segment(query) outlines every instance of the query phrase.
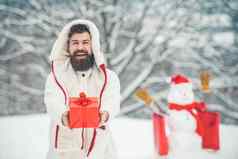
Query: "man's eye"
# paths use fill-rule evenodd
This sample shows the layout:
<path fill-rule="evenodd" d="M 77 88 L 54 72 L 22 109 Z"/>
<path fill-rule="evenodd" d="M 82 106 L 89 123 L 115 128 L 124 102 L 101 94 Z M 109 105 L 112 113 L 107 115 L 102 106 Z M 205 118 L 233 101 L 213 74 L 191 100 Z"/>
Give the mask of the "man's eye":
<path fill-rule="evenodd" d="M 89 43 L 89 41 L 84 41 L 83 44 L 88 45 Z"/>
<path fill-rule="evenodd" d="M 78 42 L 73 42 L 72 45 L 78 45 Z"/>

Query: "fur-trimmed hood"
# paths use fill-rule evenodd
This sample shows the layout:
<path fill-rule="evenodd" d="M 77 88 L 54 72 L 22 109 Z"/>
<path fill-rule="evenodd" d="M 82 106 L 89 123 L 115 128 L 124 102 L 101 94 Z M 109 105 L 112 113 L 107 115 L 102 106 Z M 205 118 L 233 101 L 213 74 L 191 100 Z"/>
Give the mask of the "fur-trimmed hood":
<path fill-rule="evenodd" d="M 100 46 L 100 40 L 99 33 L 98 29 L 94 23 L 88 20 L 78 19 L 71 22 L 66 25 L 65 26 L 59 34 L 57 39 L 55 42 L 51 51 L 50 58 L 49 56 L 50 61 L 63 61 L 67 60 L 68 57 L 66 55 L 70 54 L 67 51 L 67 44 L 68 36 L 70 29 L 73 25 L 79 24 L 83 24 L 87 26 L 90 32 L 92 40 L 92 49 L 95 59 L 96 64 L 99 69 L 100 64 L 101 65 L 106 63 L 105 62 L 103 54 L 101 51 Z"/>

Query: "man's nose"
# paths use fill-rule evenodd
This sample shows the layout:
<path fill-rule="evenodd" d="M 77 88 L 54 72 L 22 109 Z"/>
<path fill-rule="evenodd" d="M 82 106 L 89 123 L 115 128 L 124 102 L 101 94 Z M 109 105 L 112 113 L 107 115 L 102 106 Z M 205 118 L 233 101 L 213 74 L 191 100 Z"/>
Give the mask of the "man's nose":
<path fill-rule="evenodd" d="M 81 43 L 80 42 L 77 46 L 78 51 L 79 50 L 83 50 L 84 48 L 83 44 Z"/>

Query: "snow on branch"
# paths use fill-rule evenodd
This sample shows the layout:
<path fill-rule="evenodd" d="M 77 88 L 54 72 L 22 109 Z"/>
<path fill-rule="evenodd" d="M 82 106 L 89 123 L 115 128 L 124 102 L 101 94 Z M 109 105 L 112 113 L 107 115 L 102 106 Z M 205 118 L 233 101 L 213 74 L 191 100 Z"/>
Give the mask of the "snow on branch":
<path fill-rule="evenodd" d="M 143 109 L 144 108 L 144 104 L 141 102 L 136 102 L 136 103 L 129 105 L 126 106 L 121 108 L 119 116 L 128 114 L 137 111 L 135 110 Z"/>
<path fill-rule="evenodd" d="M 214 94 L 224 101 L 227 105 L 226 108 L 229 107 L 227 108 L 234 109 L 238 112 L 237 104 L 235 102 L 234 103 L 230 97 L 225 95 L 221 93 L 216 90 L 212 91 L 214 92 Z M 238 116 L 237 117 L 238 119 Z"/>
<path fill-rule="evenodd" d="M 12 13 L 14 13 L 12 14 L 18 15 L 22 17 L 26 17 L 27 16 L 27 12 L 25 12 L 25 11 L 21 9 L 8 6 L 1 4 L 0 5 L 0 11 L 3 11 L 9 13 L 7 12 Z"/>
<path fill-rule="evenodd" d="M 32 87 L 27 86 L 17 81 L 13 81 L 15 82 L 12 82 L 13 86 L 14 86 L 19 89 L 22 90 L 22 91 L 32 95 L 41 96 L 43 95 L 43 91 Z"/>
<path fill-rule="evenodd" d="M 221 105 L 215 104 L 209 104 L 208 106 L 209 110 L 221 112 L 223 114 L 230 117 L 231 118 L 236 119 L 237 121 L 238 117 L 238 112 L 236 112 L 232 110 L 230 110 L 225 107 Z"/>
<path fill-rule="evenodd" d="M 132 55 L 132 51 L 135 46 L 136 42 L 135 39 L 132 39 L 125 49 L 122 51 L 124 52 L 122 52 L 115 58 L 111 59 L 111 61 L 110 61 L 112 65 L 116 65 L 122 61 L 123 59 L 128 58 L 131 53 Z M 117 72 L 119 72 L 118 70 Z"/>
<path fill-rule="evenodd" d="M 122 93 L 121 101 L 123 101 L 130 95 L 131 95 L 134 90 L 149 76 L 153 68 L 154 64 L 152 63 L 150 63 L 138 76 L 133 82 L 131 82 L 129 86 L 125 88 L 125 89 Z"/>
<path fill-rule="evenodd" d="M 19 51 L 15 53 L 11 53 L 4 55 L 0 55 L 0 61 L 7 61 L 18 57 L 26 54 L 31 53 L 29 51 L 31 50 L 26 49 L 24 50 L 19 50 Z"/>

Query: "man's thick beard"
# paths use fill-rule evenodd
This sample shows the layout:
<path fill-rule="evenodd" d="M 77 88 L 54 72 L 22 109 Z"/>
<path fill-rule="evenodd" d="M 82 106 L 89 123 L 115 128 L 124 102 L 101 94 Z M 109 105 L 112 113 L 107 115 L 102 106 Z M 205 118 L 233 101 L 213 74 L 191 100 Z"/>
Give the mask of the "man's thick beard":
<path fill-rule="evenodd" d="M 70 61 L 74 70 L 77 71 L 86 71 L 93 67 L 95 59 L 94 58 L 93 54 L 89 54 L 91 55 L 87 55 L 85 58 L 81 59 L 77 59 L 76 56 L 72 56 L 70 57 Z"/>

